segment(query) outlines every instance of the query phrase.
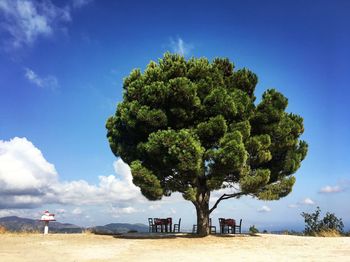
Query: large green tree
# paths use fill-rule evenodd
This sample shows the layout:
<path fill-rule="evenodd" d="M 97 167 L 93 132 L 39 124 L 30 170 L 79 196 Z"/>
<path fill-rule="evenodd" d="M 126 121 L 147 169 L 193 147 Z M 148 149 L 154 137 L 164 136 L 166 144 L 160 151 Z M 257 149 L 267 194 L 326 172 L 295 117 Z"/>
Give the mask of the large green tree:
<path fill-rule="evenodd" d="M 256 75 L 247 69 L 234 70 L 234 65 L 226 58 L 216 58 L 211 63 L 205 58 L 193 58 L 186 60 L 183 56 L 167 53 L 157 62 L 151 61 L 143 73 L 136 68 L 124 80 L 124 92 L 123 101 L 118 104 L 115 115 L 109 118 L 106 125 L 109 143 L 112 151 L 130 165 L 134 184 L 140 187 L 142 194 L 150 200 L 158 200 L 175 192 L 180 192 L 185 199 L 193 203 L 197 212 L 198 233 L 206 236 L 209 232 L 209 215 L 221 201 L 231 198 L 237 198 L 247 195 L 263 200 L 276 200 L 289 194 L 295 182 L 294 174 L 307 154 L 307 143 L 298 139 L 304 130 L 302 117 L 285 111 L 288 103 L 288 99 L 274 89 L 266 90 L 260 102 L 255 104 L 254 90 L 258 80 Z M 232 187 L 229 193 L 223 194 L 210 208 L 209 203 L 211 191 Z"/>

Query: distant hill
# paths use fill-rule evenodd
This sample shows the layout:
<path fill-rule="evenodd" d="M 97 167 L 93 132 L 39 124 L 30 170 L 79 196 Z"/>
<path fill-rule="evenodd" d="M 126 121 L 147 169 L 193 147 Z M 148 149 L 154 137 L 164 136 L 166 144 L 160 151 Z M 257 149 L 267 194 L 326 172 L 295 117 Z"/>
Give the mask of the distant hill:
<path fill-rule="evenodd" d="M 44 223 L 38 220 L 31 219 L 14 216 L 4 217 L 0 218 L 0 225 L 6 228 L 9 232 L 43 232 Z M 65 223 L 54 222 L 50 222 L 49 227 L 49 232 L 54 233 L 82 233 L 83 228 L 73 224 Z"/>
<path fill-rule="evenodd" d="M 0 218 L 0 226 L 5 227 L 7 231 L 14 232 L 43 232 L 44 223 L 38 220 L 31 219 L 27 218 L 23 218 L 15 216 L 9 216 Z M 110 234 L 110 235 L 130 232 L 131 231 L 144 232 L 148 232 L 148 226 L 141 224 L 115 223 L 111 223 L 106 225 L 93 227 L 87 229 L 96 234 Z M 85 228 L 72 224 L 66 223 L 54 222 L 50 222 L 49 227 L 49 233 L 81 233 Z"/>
<path fill-rule="evenodd" d="M 119 223 L 113 223 L 102 226 L 98 226 L 90 228 L 88 229 L 92 232 L 96 234 L 115 234 L 126 233 L 131 231 L 142 232 L 148 232 L 148 226 L 147 226 L 143 224 L 137 224 Z"/>

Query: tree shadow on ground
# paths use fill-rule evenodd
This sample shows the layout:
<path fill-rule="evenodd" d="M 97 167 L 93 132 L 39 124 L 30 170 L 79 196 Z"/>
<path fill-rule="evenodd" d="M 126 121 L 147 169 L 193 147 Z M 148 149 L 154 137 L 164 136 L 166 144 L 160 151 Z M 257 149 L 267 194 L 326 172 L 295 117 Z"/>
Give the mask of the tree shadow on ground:
<path fill-rule="evenodd" d="M 197 234 L 191 233 L 175 233 L 177 234 L 169 233 L 124 233 L 126 234 L 121 234 L 113 235 L 114 238 L 125 239 L 166 239 L 187 238 L 204 238 L 208 236 L 206 236 L 202 236 Z M 241 234 L 210 234 L 209 236 L 212 237 L 228 238 L 243 237 L 257 236 L 259 235 Z"/>

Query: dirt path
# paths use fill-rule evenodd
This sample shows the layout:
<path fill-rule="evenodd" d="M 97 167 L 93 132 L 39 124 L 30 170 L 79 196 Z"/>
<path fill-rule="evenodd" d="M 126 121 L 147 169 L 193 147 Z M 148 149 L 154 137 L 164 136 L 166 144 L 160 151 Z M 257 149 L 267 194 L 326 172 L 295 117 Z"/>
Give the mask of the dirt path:
<path fill-rule="evenodd" d="M 322 238 L 270 235 L 262 235 L 258 237 L 219 237 L 211 236 L 204 238 L 144 239 L 121 239 L 110 236 L 101 236 L 89 234 L 55 234 L 46 236 L 31 234 L 2 234 L 0 238 L 0 262 L 35 261 L 48 261 L 52 262 L 59 261 L 66 262 L 73 261 L 140 261 L 144 262 L 149 261 L 196 261 L 200 262 L 209 261 L 315 261 L 350 261 L 350 238 Z"/>

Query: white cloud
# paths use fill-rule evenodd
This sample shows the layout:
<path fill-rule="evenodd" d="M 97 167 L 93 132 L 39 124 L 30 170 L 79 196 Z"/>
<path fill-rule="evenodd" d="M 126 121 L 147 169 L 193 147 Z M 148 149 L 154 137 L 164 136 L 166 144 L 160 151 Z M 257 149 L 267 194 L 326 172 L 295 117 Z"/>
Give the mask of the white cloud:
<path fill-rule="evenodd" d="M 50 184 L 56 183 L 58 174 L 54 166 L 45 160 L 40 150 L 35 147 L 32 143 L 25 138 L 20 138 L 16 137 L 8 141 L 0 140 L 0 208 L 5 207 L 15 207 L 30 206 L 32 207 L 40 205 L 49 189 Z"/>
<path fill-rule="evenodd" d="M 315 205 L 315 202 L 311 199 L 307 197 L 308 198 L 306 198 L 302 200 L 297 203 L 293 204 L 289 204 L 288 207 L 289 208 L 297 208 L 301 206 L 302 205 Z"/>
<path fill-rule="evenodd" d="M 257 209 L 257 211 L 263 213 L 272 211 L 271 210 L 271 208 L 265 205 L 264 204 L 261 208 Z"/>
<path fill-rule="evenodd" d="M 212 205 L 214 205 L 219 198 L 224 194 L 232 194 L 236 193 L 240 191 L 239 188 L 239 184 L 236 183 L 232 185 L 233 184 L 225 183 L 225 181 L 223 185 L 227 187 L 222 189 L 221 189 L 211 192 L 210 203 Z"/>
<path fill-rule="evenodd" d="M 130 207 L 113 207 L 113 205 L 110 209 L 109 213 L 114 217 L 120 217 L 120 215 L 127 214 L 131 214 L 139 212 L 141 211 L 139 211 L 133 207 L 129 206 Z"/>
<path fill-rule="evenodd" d="M 119 159 L 113 163 L 116 175 L 117 176 L 112 175 L 106 176 L 99 176 L 99 182 L 98 186 L 89 184 L 84 180 L 65 182 L 54 185 L 53 190 L 58 197 L 60 203 L 67 204 L 73 204 L 77 205 L 86 204 L 92 204 L 115 203 L 120 201 L 124 201 L 128 202 L 133 201 L 138 201 L 143 199 L 139 188 L 132 183 L 132 177 L 130 167 L 120 159 Z"/>
<path fill-rule="evenodd" d="M 185 56 L 189 55 L 189 54 L 193 48 L 194 47 L 190 44 L 184 42 L 181 38 L 177 38 L 176 40 L 172 39 L 170 39 L 170 46 L 173 52 L 177 53 L 183 56 Z"/>
<path fill-rule="evenodd" d="M 308 198 L 306 198 L 300 202 L 301 204 L 308 205 L 314 205 L 315 203 L 312 199 Z"/>
<path fill-rule="evenodd" d="M 37 75 L 34 71 L 28 68 L 26 68 L 25 71 L 25 76 L 29 81 L 37 86 L 42 88 L 57 89 L 59 86 L 57 78 L 55 76 L 49 75 L 45 77 L 41 77 Z"/>
<path fill-rule="evenodd" d="M 120 202 L 127 204 L 134 203 L 145 200 L 141 194 L 139 188 L 132 183 L 132 176 L 129 166 L 120 159 L 114 162 L 114 168 L 116 175 L 104 176 L 99 176 L 99 185 L 94 185 L 90 184 L 83 180 L 73 181 L 59 181 L 57 172 L 53 164 L 49 163 L 44 157 L 41 151 L 25 138 L 20 138 L 16 137 L 8 141 L 0 140 L 0 209 L 9 208 L 33 208 L 48 204 L 82 205 L 86 204 L 90 205 L 94 205 L 112 204 Z"/>
<path fill-rule="evenodd" d="M 6 32 L 6 38 L 9 40 L 12 47 L 17 48 L 26 45 L 32 44 L 37 38 L 50 36 L 59 24 L 71 21 L 70 9 L 69 6 L 61 7 L 56 6 L 49 0 L 44 1 L 22 0 L 1 0 L 0 5 L 0 13 L 3 17 L 1 25 L 4 32 Z"/>
<path fill-rule="evenodd" d="M 336 193 L 341 192 L 344 190 L 341 187 L 337 186 L 330 186 L 328 185 L 320 189 L 319 193 Z"/>

